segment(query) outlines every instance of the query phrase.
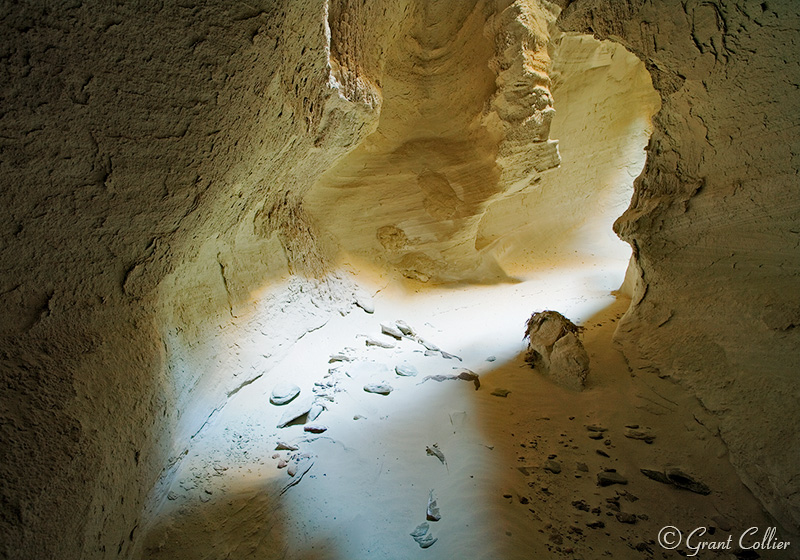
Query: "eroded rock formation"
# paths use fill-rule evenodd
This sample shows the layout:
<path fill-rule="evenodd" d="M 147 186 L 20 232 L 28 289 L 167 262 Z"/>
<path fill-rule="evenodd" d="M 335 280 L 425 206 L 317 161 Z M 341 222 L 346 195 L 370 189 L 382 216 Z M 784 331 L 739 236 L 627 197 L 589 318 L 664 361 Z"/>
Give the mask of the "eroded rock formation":
<path fill-rule="evenodd" d="M 197 432 L 228 396 L 264 372 L 299 336 L 364 298 L 337 260 L 351 252 L 376 267 L 426 281 L 498 279 L 536 262 L 536 253 L 594 217 L 585 209 L 602 204 L 619 207 L 626 188 L 616 175 L 640 170 L 635 141 L 650 133 L 648 119 L 658 106 L 641 65 L 621 47 L 561 33 L 579 32 L 620 43 L 643 61 L 661 100 L 643 174 L 616 231 L 634 247 L 635 302 L 616 335 L 632 365 L 686 383 L 717 417 L 734 464 L 746 483 L 786 528 L 800 525 L 798 406 L 798 198 L 796 193 L 798 108 L 797 7 L 791 0 L 702 2 L 579 0 L 555 6 L 542 2 L 337 2 L 188 2 L 123 5 L 89 2 L 7 4 L 0 8 L 0 174 L 2 181 L 0 328 L 3 373 L 0 550 L 7 558 L 125 558 L 135 544 L 147 505 Z M 258 356 L 221 352 L 240 342 L 232 332 L 264 337 Z M 625 117 L 603 130 L 606 112 L 559 107 L 559 93 Z M 623 82 L 630 95 L 604 95 L 583 86 L 592 74 L 601 82 Z M 600 155 L 592 166 L 578 163 L 595 150 Z M 561 168 L 553 139 L 562 140 Z M 564 140 L 586 138 L 585 147 Z"/>

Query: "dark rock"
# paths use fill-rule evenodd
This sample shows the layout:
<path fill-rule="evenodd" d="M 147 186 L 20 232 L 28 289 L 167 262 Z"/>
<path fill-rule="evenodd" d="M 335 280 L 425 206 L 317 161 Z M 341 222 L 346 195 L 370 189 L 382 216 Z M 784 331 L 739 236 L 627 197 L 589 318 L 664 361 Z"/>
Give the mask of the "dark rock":
<path fill-rule="evenodd" d="M 675 467 L 670 467 L 665 471 L 666 476 L 671 483 L 678 487 L 703 495 L 707 495 L 711 493 L 710 488 L 705 484 L 697 480 L 690 475 Z"/>
<path fill-rule="evenodd" d="M 288 403 L 300 394 L 300 388 L 295 384 L 287 382 L 283 382 L 275 386 L 272 391 L 270 398 L 271 402 L 276 405 L 283 405 Z"/>
<path fill-rule="evenodd" d="M 554 474 L 559 474 L 562 470 L 561 466 L 558 462 L 551 460 L 547 460 L 544 466 L 544 470 L 548 471 Z"/>
<path fill-rule="evenodd" d="M 491 392 L 491 395 L 503 398 L 506 398 L 511 391 L 506 389 L 498 388 Z"/>
<path fill-rule="evenodd" d="M 607 486 L 615 484 L 627 484 L 628 480 L 619 474 L 619 473 L 606 471 L 598 474 L 597 477 L 597 486 Z"/>
<path fill-rule="evenodd" d="M 618 512 L 615 517 L 621 523 L 631 524 L 635 524 L 637 520 L 636 516 L 632 514 L 624 512 Z"/>
<path fill-rule="evenodd" d="M 666 484 L 672 484 L 672 483 L 663 471 L 659 471 L 647 469 L 640 469 L 640 472 L 649 478 L 656 481 Z"/>

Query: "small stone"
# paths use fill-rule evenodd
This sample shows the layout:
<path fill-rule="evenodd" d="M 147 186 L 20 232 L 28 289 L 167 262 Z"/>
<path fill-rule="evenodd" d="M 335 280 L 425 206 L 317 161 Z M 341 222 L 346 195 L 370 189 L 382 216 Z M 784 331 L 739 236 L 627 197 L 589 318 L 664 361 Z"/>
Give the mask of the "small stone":
<path fill-rule="evenodd" d="M 307 432 L 317 434 L 325 432 L 328 428 L 326 426 L 318 424 L 306 424 L 304 427 L 304 431 Z"/>
<path fill-rule="evenodd" d="M 630 513 L 624 512 L 618 512 L 615 517 L 620 523 L 631 524 L 635 524 L 637 520 L 636 516 Z"/>
<path fill-rule="evenodd" d="M 374 308 L 374 304 L 372 298 L 364 294 L 360 294 L 356 296 L 355 304 L 369 314 L 373 314 L 375 309 Z"/>
<path fill-rule="evenodd" d="M 588 466 L 584 463 L 578 462 L 577 465 L 577 470 L 581 472 L 589 472 Z"/>
<path fill-rule="evenodd" d="M 308 414 L 313 404 L 310 398 L 299 402 L 295 402 L 282 416 L 277 426 L 279 428 L 283 428 L 295 421 Z"/>
<path fill-rule="evenodd" d="M 365 341 L 366 346 L 372 346 L 389 349 L 395 348 L 396 344 L 393 342 L 383 341 L 377 340 L 371 337 L 367 337 Z"/>
<path fill-rule="evenodd" d="M 286 468 L 288 464 L 284 459 L 280 459 L 278 463 L 277 464 L 277 468 L 280 469 Z"/>
<path fill-rule="evenodd" d="M 589 438 L 595 440 L 600 440 L 604 438 L 604 435 L 600 432 L 590 432 L 589 434 Z"/>
<path fill-rule="evenodd" d="M 395 322 L 397 329 L 405 336 L 414 337 L 416 334 L 412 328 L 404 321 L 399 320 Z"/>
<path fill-rule="evenodd" d="M 418 342 L 426 348 L 426 350 L 436 352 L 440 352 L 440 348 L 434 344 L 425 340 L 426 339 L 418 338 Z"/>
<path fill-rule="evenodd" d="M 366 384 L 363 388 L 365 392 L 379 394 L 384 395 L 388 395 L 394 390 L 389 384 L 385 383 L 369 383 L 371 384 Z"/>
<path fill-rule="evenodd" d="M 607 486 L 615 484 L 627 484 L 628 480 L 619 474 L 619 473 L 606 471 L 598 474 L 597 477 L 597 486 Z"/>
<path fill-rule="evenodd" d="M 593 425 L 588 425 L 587 424 L 586 429 L 591 432 L 604 432 L 608 431 L 608 429 L 600 425 L 596 424 L 591 424 Z"/>
<path fill-rule="evenodd" d="M 356 414 L 353 416 L 353 420 L 356 420 L 365 419 L 364 415 Z"/>
<path fill-rule="evenodd" d="M 605 451 L 597 449 L 596 452 L 597 454 L 607 458 L 611 457 L 605 452 Z"/>
<path fill-rule="evenodd" d="M 544 470 L 548 471 L 554 474 L 559 474 L 562 470 L 561 466 L 558 462 L 551 460 L 547 460 L 544 466 Z"/>
<path fill-rule="evenodd" d="M 660 482 L 664 484 L 673 484 L 669 479 L 664 472 L 655 470 L 647 469 L 640 469 L 640 472 L 650 479 Z"/>
<path fill-rule="evenodd" d="M 342 362 L 347 362 L 352 361 L 352 358 L 342 353 L 337 353 L 335 354 L 331 354 L 329 358 L 329 363 Z"/>
<path fill-rule="evenodd" d="M 506 389 L 501 388 L 497 388 L 491 392 L 491 395 L 503 398 L 505 398 L 509 395 L 511 391 Z"/>
<path fill-rule="evenodd" d="M 437 351 L 431 350 L 427 350 L 424 352 L 424 356 L 434 356 L 439 354 L 439 352 Z"/>
<path fill-rule="evenodd" d="M 409 364 L 400 364 L 395 367 L 395 371 L 397 375 L 405 377 L 414 377 L 418 375 L 418 370 L 413 366 Z"/>
<path fill-rule="evenodd" d="M 277 453 L 276 453 L 271 456 L 272 459 L 277 459 L 281 456 Z"/>
<path fill-rule="evenodd" d="M 630 428 L 626 428 L 624 432 L 624 436 L 631 439 L 641 440 L 649 444 L 653 443 L 655 437 L 650 431 L 646 429 Z"/>
<path fill-rule="evenodd" d="M 403 338 L 403 334 L 396 326 L 383 323 L 381 323 L 381 333 L 399 340 Z"/>
<path fill-rule="evenodd" d="M 272 391 L 270 399 L 271 402 L 276 405 L 283 405 L 288 403 L 300 394 L 300 388 L 295 384 L 287 382 L 283 382 L 275 386 Z"/>
<path fill-rule="evenodd" d="M 590 506 L 584 501 L 586 500 L 576 500 L 572 502 L 572 506 L 582 511 L 589 512 L 590 510 Z"/>
<path fill-rule="evenodd" d="M 287 471 L 288 476 L 294 477 L 297 473 L 297 467 L 298 469 L 297 463 L 293 462 L 288 466 Z"/>
<path fill-rule="evenodd" d="M 489 355 L 486 359 L 487 362 L 492 362 L 496 361 L 496 356 L 492 355 L 490 357 Z"/>
<path fill-rule="evenodd" d="M 173 501 L 177 499 L 179 497 L 178 494 L 173 491 L 169 491 L 167 495 L 168 500 Z"/>
<path fill-rule="evenodd" d="M 595 521 L 586 524 L 588 528 L 597 529 L 604 528 L 606 524 L 602 521 Z"/>
<path fill-rule="evenodd" d="M 433 490 L 431 490 L 429 494 L 429 498 L 427 507 L 426 512 L 426 519 L 429 521 L 438 522 L 441 518 L 440 511 L 438 507 L 437 502 L 433 494 Z"/>
<path fill-rule="evenodd" d="M 459 356 L 452 354 L 449 353 L 442 350 L 440 352 L 441 356 L 445 359 L 456 359 L 459 361 L 464 361 Z"/>
<path fill-rule="evenodd" d="M 206 503 L 211 500 L 209 496 L 205 494 L 201 494 L 199 497 L 200 501 L 204 503 Z"/>
<path fill-rule="evenodd" d="M 324 407 L 318 403 L 314 403 L 309 410 L 307 417 L 307 422 L 312 422 L 316 420 L 323 411 Z"/>
<path fill-rule="evenodd" d="M 670 482 L 676 486 L 702 495 L 707 495 L 711 493 L 710 488 L 705 484 L 695 479 L 695 478 L 676 467 L 671 467 L 666 469 L 665 473 Z"/>

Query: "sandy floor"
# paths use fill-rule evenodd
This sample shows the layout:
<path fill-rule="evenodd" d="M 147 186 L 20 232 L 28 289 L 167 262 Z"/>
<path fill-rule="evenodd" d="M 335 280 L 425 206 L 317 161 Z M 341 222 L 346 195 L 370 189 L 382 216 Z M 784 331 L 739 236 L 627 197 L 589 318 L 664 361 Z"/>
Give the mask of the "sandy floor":
<path fill-rule="evenodd" d="M 751 526 L 772 526 L 731 468 L 712 416 L 680 388 L 645 372 L 630 372 L 610 339 L 629 301 L 610 294 L 623 280 L 617 267 L 586 263 L 541 271 L 516 284 L 440 289 L 417 293 L 407 286 L 383 286 L 376 295 L 374 315 L 358 309 L 303 337 L 275 369 L 239 391 L 199 435 L 181 463 L 165 506 L 146 538 L 143 557 L 159 559 L 387 559 L 676 558 L 680 553 L 662 549 L 656 541 L 660 528 L 673 524 L 686 533 L 699 526 L 715 526 L 716 533 L 705 540 L 722 540 Z M 587 389 L 580 394 L 561 389 L 524 363 L 524 323 L 532 311 L 555 308 L 586 328 L 583 339 L 592 361 Z M 278 378 L 291 380 L 303 389 L 297 400 L 313 395 L 313 388 L 330 395 L 326 410 L 313 423 L 328 427 L 323 434 L 306 433 L 302 424 L 276 429 L 280 416 L 297 401 L 280 407 L 269 403 L 269 396 Z M 639 469 L 661 469 L 676 464 L 710 487 L 711 495 L 702 495 L 650 480 Z M 381 335 L 380 324 L 402 319 L 428 340 L 461 359 L 429 355 L 418 342 Z M 423 550 L 409 533 L 426 520 L 426 507 L 432 490 L 442 517 L 428 526 L 436 542 Z M 425 376 L 456 374 L 466 368 L 480 375 L 480 389 L 463 380 L 436 381 Z M 598 487 L 597 474 L 615 468 L 629 483 Z M 656 439 L 651 443 L 623 436 L 629 424 L 649 429 Z M 386 396 L 364 392 L 365 383 L 388 382 L 394 390 Z M 399 377 L 393 369 L 399 364 L 412 364 L 419 372 L 416 377 Z M 368 347 L 364 335 L 396 344 L 395 348 Z M 701 551 L 700 558 L 732 558 L 728 551 Z M 588 424 L 607 428 L 600 439 L 591 439 Z M 329 363 L 330 355 L 345 351 L 353 360 Z M 279 441 L 298 446 L 298 451 L 275 450 Z M 447 462 L 425 451 L 436 444 Z M 505 398 L 491 394 L 498 388 L 510 391 Z"/>

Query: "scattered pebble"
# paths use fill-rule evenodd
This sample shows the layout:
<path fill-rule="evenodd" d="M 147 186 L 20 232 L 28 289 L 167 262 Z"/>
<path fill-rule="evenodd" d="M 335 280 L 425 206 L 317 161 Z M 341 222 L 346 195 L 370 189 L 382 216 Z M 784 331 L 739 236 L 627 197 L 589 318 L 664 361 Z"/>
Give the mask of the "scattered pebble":
<path fill-rule="evenodd" d="M 288 382 L 282 382 L 275 386 L 272 391 L 269 401 L 276 405 L 283 405 L 288 403 L 300 394 L 300 388 L 295 384 Z"/>
<path fill-rule="evenodd" d="M 589 434 L 589 438 L 595 440 L 599 440 L 604 438 L 604 437 L 603 433 L 599 432 L 590 432 Z"/>
<path fill-rule="evenodd" d="M 307 432 L 317 434 L 327 431 L 328 427 L 323 425 L 317 424 L 306 424 L 304 427 L 304 431 Z"/>
<path fill-rule="evenodd" d="M 560 463 L 552 460 L 547 460 L 544 466 L 544 470 L 548 471 L 554 474 L 559 474 L 562 470 Z"/>
<path fill-rule="evenodd" d="M 487 362 L 492 362 L 496 361 L 496 356 L 492 355 L 490 357 L 489 355 L 486 359 Z"/>
<path fill-rule="evenodd" d="M 405 377 L 414 377 L 418 375 L 418 371 L 413 365 L 407 364 L 400 364 L 395 367 L 395 372 L 399 375 Z"/>
<path fill-rule="evenodd" d="M 399 340 L 403 338 L 403 334 L 398 328 L 393 325 L 386 324 L 381 322 L 381 333 Z"/>
<path fill-rule="evenodd" d="M 396 320 L 395 324 L 398 330 L 403 334 L 407 336 L 412 337 L 416 336 L 415 332 L 406 322 L 401 320 Z"/>
<path fill-rule="evenodd" d="M 636 516 L 632 514 L 624 512 L 618 512 L 615 517 L 620 523 L 631 524 L 635 524 L 637 520 Z"/>
<path fill-rule="evenodd" d="M 389 384 L 385 383 L 372 383 L 364 385 L 363 389 L 365 392 L 379 394 L 384 395 L 388 395 L 394 390 Z"/>
<path fill-rule="evenodd" d="M 438 507 L 436 498 L 434 496 L 432 489 L 429 494 L 428 504 L 426 511 L 426 519 L 429 521 L 438 522 L 441 518 L 440 511 Z"/>
<path fill-rule="evenodd" d="M 506 389 L 501 388 L 497 388 L 491 392 L 491 395 L 503 398 L 505 398 L 509 395 L 511 391 Z"/>
<path fill-rule="evenodd" d="M 367 337 L 365 341 L 366 346 L 374 346 L 388 349 L 395 348 L 396 344 L 395 342 L 383 341 L 378 340 L 371 337 Z"/>
<path fill-rule="evenodd" d="M 587 424 L 586 429 L 591 432 L 604 432 L 608 431 L 608 429 L 598 424 L 591 424 L 593 425 L 588 425 Z"/>
<path fill-rule="evenodd" d="M 410 534 L 419 545 L 421 548 L 426 549 L 433 545 L 438 539 L 433 537 L 429 532 L 429 525 L 427 522 L 423 522 L 415 528 L 415 530 Z"/>
<path fill-rule="evenodd" d="M 611 471 L 605 471 L 597 474 L 597 486 L 607 486 L 615 484 L 627 484 L 629 481 L 618 473 Z"/>
<path fill-rule="evenodd" d="M 643 429 L 633 428 L 627 427 L 624 432 L 624 436 L 631 439 L 641 440 L 649 444 L 653 443 L 655 436 L 647 429 Z"/>
<path fill-rule="evenodd" d="M 438 445 L 438 443 L 435 443 L 431 446 L 426 446 L 426 454 L 430 456 L 434 456 L 438 458 L 442 464 L 447 465 L 445 457 Z"/>

